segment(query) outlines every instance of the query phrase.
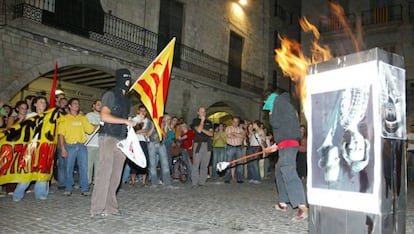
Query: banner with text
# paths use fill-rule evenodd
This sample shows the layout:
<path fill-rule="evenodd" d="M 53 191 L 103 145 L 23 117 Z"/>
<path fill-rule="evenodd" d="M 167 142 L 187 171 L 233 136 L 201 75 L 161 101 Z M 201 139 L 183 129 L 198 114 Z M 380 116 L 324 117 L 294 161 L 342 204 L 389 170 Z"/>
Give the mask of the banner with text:
<path fill-rule="evenodd" d="M 53 170 L 54 158 L 58 136 L 57 138 L 56 134 L 57 120 L 61 114 L 55 107 L 45 112 L 25 120 L 13 126 L 9 129 L 0 133 L 0 184 L 39 181 L 48 181 L 51 177 Z"/>

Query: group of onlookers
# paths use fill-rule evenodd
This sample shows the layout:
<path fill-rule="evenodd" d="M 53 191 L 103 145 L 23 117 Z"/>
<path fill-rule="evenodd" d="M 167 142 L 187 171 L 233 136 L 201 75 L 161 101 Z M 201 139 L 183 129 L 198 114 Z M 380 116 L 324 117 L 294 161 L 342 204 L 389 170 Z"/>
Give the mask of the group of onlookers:
<path fill-rule="evenodd" d="M 283 182 L 285 176 L 306 180 L 306 126 L 299 126 L 298 121 L 293 121 L 296 113 L 286 104 L 284 95 L 270 94 L 263 109 L 269 111 L 272 131 L 268 131 L 260 121 L 242 121 L 238 116 L 233 116 L 228 127 L 223 123 L 214 124 L 207 118 L 205 107 L 199 107 L 195 118 L 187 125 L 183 119 L 165 114 L 162 119 L 162 128 L 160 132 L 151 119 L 144 105 L 140 105 L 135 115 L 130 116 L 131 102 L 125 95 L 131 84 L 131 73 L 126 69 L 119 69 L 114 73 L 117 80 L 116 87 L 106 92 L 101 99 L 94 102 L 86 116 L 80 109 L 81 104 L 78 98 L 67 99 L 63 96 L 57 96 L 55 104 L 61 115 L 57 122 L 57 131 L 58 139 L 53 176 L 50 182 L 57 184 L 58 188 L 64 190 L 64 195 L 71 196 L 75 187 L 75 170 L 79 176 L 79 188 L 82 196 L 92 196 L 91 211 L 92 216 L 120 215 L 116 199 L 116 192 L 121 181 L 134 185 L 140 180 L 142 186 L 157 189 L 160 184 L 167 188 L 173 189 L 172 180 L 177 176 L 173 162 L 173 158 L 180 155 L 188 166 L 192 186 L 204 186 L 209 178 L 227 183 L 235 182 L 259 184 L 264 177 L 268 177 L 271 167 L 268 159 L 269 151 L 264 152 L 265 149 L 273 148 L 279 154 L 278 159 L 283 161 L 275 166 L 276 179 L 280 201 L 275 205 L 276 209 L 283 211 L 287 209 L 287 201 L 300 208 L 295 219 L 304 219 L 307 213 L 303 192 L 297 183 L 291 184 Z M 0 126 L 2 130 L 11 128 L 15 124 L 43 112 L 48 109 L 47 99 L 42 96 L 30 96 L 24 100 L 17 102 L 13 112 L 9 106 L 2 104 Z M 126 137 L 127 125 L 133 128 L 147 160 L 147 167 L 142 169 L 129 160 L 125 161 L 125 155 L 118 149 L 117 144 Z M 30 182 L 16 184 L 8 184 L 4 186 L 9 194 L 13 194 L 13 201 L 21 201 L 26 191 L 30 191 Z M 49 181 L 34 181 L 35 198 L 43 200 L 48 198 Z M 292 197 L 285 194 L 288 186 L 294 186 L 297 193 Z M 226 161 L 230 166 L 223 171 L 218 171 L 217 164 Z M 285 171 L 294 165 L 298 172 Z M 286 123 L 282 123 L 286 114 L 291 114 Z M 291 129 L 301 129 L 293 135 Z M 92 194 L 90 190 L 91 184 L 94 189 Z M 279 146 L 274 146 L 274 141 Z"/>

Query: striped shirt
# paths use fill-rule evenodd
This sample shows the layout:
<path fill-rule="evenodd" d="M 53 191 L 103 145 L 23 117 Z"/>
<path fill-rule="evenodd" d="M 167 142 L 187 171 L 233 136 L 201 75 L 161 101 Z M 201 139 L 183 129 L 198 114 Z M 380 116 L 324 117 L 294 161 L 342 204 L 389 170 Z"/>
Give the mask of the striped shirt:
<path fill-rule="evenodd" d="M 244 138 L 244 130 L 240 127 L 229 126 L 225 128 L 226 138 L 226 142 L 228 145 L 237 146 L 241 146 L 243 142 Z"/>

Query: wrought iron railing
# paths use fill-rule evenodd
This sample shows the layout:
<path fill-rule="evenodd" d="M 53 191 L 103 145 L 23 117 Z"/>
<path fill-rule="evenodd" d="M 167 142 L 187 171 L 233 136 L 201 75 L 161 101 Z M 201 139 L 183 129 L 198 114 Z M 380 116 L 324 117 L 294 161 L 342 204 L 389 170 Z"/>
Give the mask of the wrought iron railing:
<path fill-rule="evenodd" d="M 403 21 L 403 5 L 392 5 L 387 7 L 375 8 L 363 11 L 360 13 L 361 21 L 362 25 L 376 25 Z M 339 17 L 334 15 L 330 15 L 330 16 L 320 19 L 319 24 L 319 32 L 335 32 L 343 30 L 343 25 L 339 22 Z M 348 22 L 349 26 L 353 29 L 355 28 L 357 15 L 353 14 L 348 14 L 344 17 Z M 408 12 L 410 17 L 414 18 L 414 3 L 408 3 Z"/>
<path fill-rule="evenodd" d="M 105 13 L 103 19 L 103 32 L 81 28 L 79 29 L 67 24 L 63 25 L 50 19 L 54 12 L 55 0 L 18 0 L 15 5 L 13 15 L 16 18 L 23 17 L 39 23 L 46 24 L 61 29 L 76 33 L 103 44 L 109 45 L 138 55 L 144 57 L 152 59 L 156 58 L 158 47 L 158 34 L 119 18 L 108 13 Z M 179 50 L 179 63 L 175 65 L 184 70 L 227 84 L 228 74 L 228 63 L 208 55 L 202 52 L 181 44 L 176 45 Z M 256 93 L 261 93 L 264 86 L 264 78 L 242 70 L 241 85 L 240 89 Z"/>
<path fill-rule="evenodd" d="M 333 15 L 331 15 L 327 17 L 319 20 L 319 31 L 322 32 L 336 32 L 341 31 L 344 29 L 344 25 L 341 23 L 341 19 L 337 16 Z M 354 28 L 356 23 L 356 19 L 355 14 L 348 14 L 344 16 L 344 20 L 345 20 L 349 27 Z"/>

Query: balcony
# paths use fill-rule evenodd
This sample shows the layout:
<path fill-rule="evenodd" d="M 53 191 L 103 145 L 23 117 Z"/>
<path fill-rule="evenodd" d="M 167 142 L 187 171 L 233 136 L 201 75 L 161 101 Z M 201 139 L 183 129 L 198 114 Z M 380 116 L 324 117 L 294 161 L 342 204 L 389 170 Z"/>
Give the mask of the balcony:
<path fill-rule="evenodd" d="M 13 9 L 13 18 L 24 18 L 42 24 L 70 32 L 97 42 L 117 48 L 150 59 L 155 59 L 160 49 L 159 40 L 159 35 L 146 29 L 114 16 L 109 13 L 97 14 L 80 19 L 64 19 L 55 17 L 55 11 L 54 0 L 17 0 Z M 222 83 L 227 84 L 228 74 L 228 63 L 208 55 L 183 44 L 176 43 L 175 50 L 174 66 L 186 71 L 191 72 Z M 258 94 L 262 93 L 264 85 L 264 78 L 245 71 L 241 71 L 241 85 L 240 89 Z M 6 12 L 1 12 L 0 15 L 6 15 Z"/>
<path fill-rule="evenodd" d="M 403 23 L 403 10 L 404 10 L 402 5 L 392 5 L 387 7 L 375 8 L 363 11 L 359 15 L 353 14 L 349 14 L 345 15 L 345 19 L 346 19 L 351 29 L 355 29 L 356 25 L 356 21 L 357 17 L 360 17 L 362 26 L 366 26 L 375 25 L 377 26 L 392 23 Z M 336 32 L 343 31 L 343 26 L 340 22 L 339 16 L 331 15 L 327 17 L 320 19 L 319 24 L 319 28 L 320 32 Z M 409 17 L 414 17 L 414 5 L 409 4 L 408 12 L 412 15 Z"/>
<path fill-rule="evenodd" d="M 319 24 L 319 31 L 323 33 L 324 32 L 338 32 L 344 30 L 343 26 L 340 21 L 340 17 L 333 15 L 328 16 L 328 17 L 320 19 Z M 355 28 L 356 23 L 356 19 L 355 14 L 348 14 L 343 17 L 351 28 Z"/>

